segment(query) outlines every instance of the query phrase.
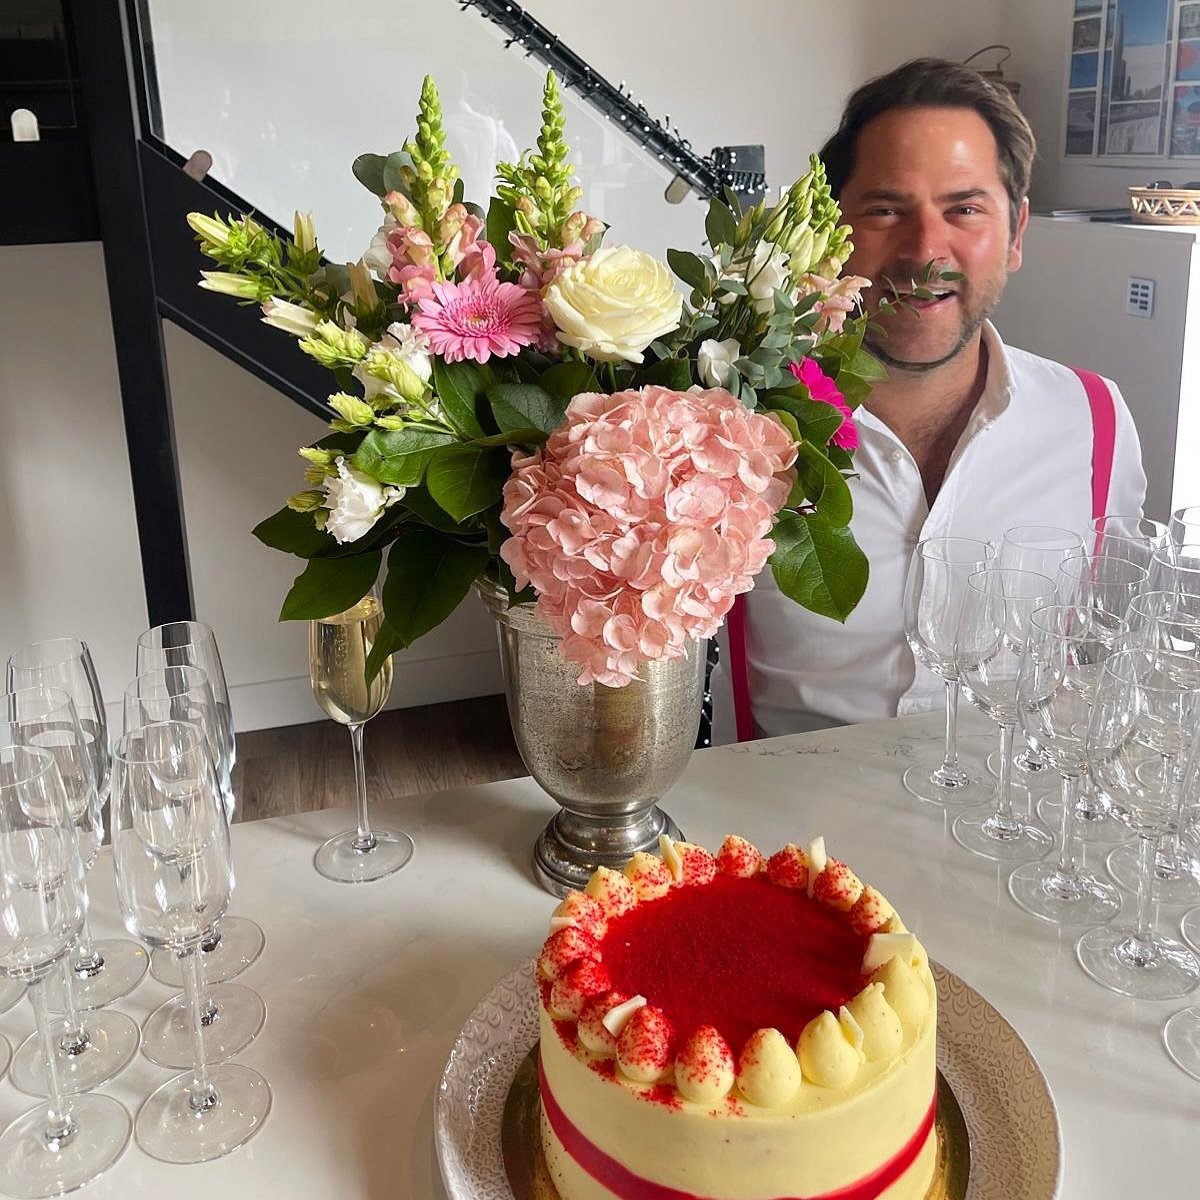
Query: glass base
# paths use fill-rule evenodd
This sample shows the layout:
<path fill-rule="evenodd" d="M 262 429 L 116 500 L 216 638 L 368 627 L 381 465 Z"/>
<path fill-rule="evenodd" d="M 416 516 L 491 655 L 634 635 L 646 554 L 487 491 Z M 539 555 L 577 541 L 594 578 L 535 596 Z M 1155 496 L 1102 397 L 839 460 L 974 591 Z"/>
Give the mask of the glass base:
<path fill-rule="evenodd" d="M 1057 783 L 1059 777 L 1043 760 L 1033 755 L 1032 751 L 1027 748 L 1013 755 L 1013 768 L 1021 783 L 1027 786 L 1036 786 L 1040 783 L 1050 784 Z M 999 779 L 1000 750 L 993 750 L 986 760 L 987 769 L 993 778 Z"/>
<path fill-rule="evenodd" d="M 412 859 L 415 844 L 409 835 L 401 831 L 373 830 L 374 845 L 368 850 L 356 850 L 357 830 L 350 830 L 329 839 L 314 854 L 314 866 L 321 875 L 330 880 L 343 883 L 363 883 L 372 882 L 397 872 Z"/>
<path fill-rule="evenodd" d="M 0 1192 L 7 1196 L 28 1200 L 58 1196 L 75 1190 L 94 1180 L 119 1159 L 128 1144 L 132 1121 L 126 1109 L 111 1097 L 95 1094 L 73 1097 L 70 1108 L 75 1127 L 71 1136 L 52 1147 L 45 1139 L 47 1105 L 39 1105 L 15 1120 L 0 1136 Z"/>
<path fill-rule="evenodd" d="M 1190 993 L 1200 982 L 1200 959 L 1182 943 L 1153 932 L 1140 955 L 1134 929 L 1103 926 L 1086 932 L 1079 940 L 1076 947 L 1077 958 L 1086 973 L 1103 986 L 1117 993 L 1141 999 L 1163 1000 L 1180 998 Z"/>
<path fill-rule="evenodd" d="M 1178 1066 L 1196 1080 L 1200 1080 L 1200 1007 L 1190 1007 L 1176 1013 L 1165 1023 L 1162 1036 L 1167 1053 Z"/>
<path fill-rule="evenodd" d="M 12 1050 L 7 1038 L 0 1034 L 0 1078 L 1 1080 L 7 1071 L 12 1059 Z"/>
<path fill-rule="evenodd" d="M 206 1106 L 193 1106 L 193 1077 L 190 1070 L 169 1080 L 150 1095 L 139 1110 L 136 1121 L 135 1134 L 138 1146 L 153 1158 L 170 1163 L 199 1163 L 222 1157 L 248 1141 L 261 1129 L 271 1108 L 271 1092 L 266 1080 L 258 1072 L 239 1064 L 224 1064 L 210 1068 L 208 1075 L 217 1100 Z"/>
<path fill-rule="evenodd" d="M 1086 845 L 1111 846 L 1122 844 L 1136 837 L 1132 830 L 1113 813 L 1111 805 L 1106 802 L 1100 803 L 1093 800 L 1083 809 L 1076 805 L 1076 837 Z M 1046 826 L 1053 829 L 1061 829 L 1062 813 L 1060 793 L 1053 793 L 1042 798 L 1037 805 L 1037 815 Z"/>
<path fill-rule="evenodd" d="M 1168 874 L 1163 870 L 1161 859 L 1156 853 L 1151 896 L 1154 902 L 1169 905 L 1195 904 L 1200 901 L 1200 881 L 1192 874 Z M 1105 863 L 1111 876 L 1120 887 L 1136 894 L 1139 884 L 1139 853 L 1137 841 L 1111 851 Z"/>
<path fill-rule="evenodd" d="M 1040 859 L 1052 848 L 1053 840 L 1049 832 L 1038 823 L 1015 812 L 1010 819 L 1001 819 L 992 807 L 964 812 L 955 819 L 952 828 L 953 837 L 963 848 L 976 855 L 997 861 L 1024 862 Z"/>
<path fill-rule="evenodd" d="M 209 984 L 225 982 L 238 976 L 259 958 L 265 943 L 265 935 L 257 923 L 247 918 L 235 916 L 224 916 L 218 926 L 219 937 L 215 944 L 201 943 L 200 960 L 203 981 Z M 179 957 L 170 949 L 159 947 L 152 951 L 150 957 L 150 973 L 158 981 L 170 987 L 182 989 L 183 980 Z M 212 949 L 205 949 L 205 945 L 212 945 Z"/>
<path fill-rule="evenodd" d="M 1192 949 L 1200 952 L 1200 908 L 1189 911 L 1182 919 L 1181 930 L 1184 940 L 1190 945 Z"/>
<path fill-rule="evenodd" d="M 84 1012 L 102 1008 L 131 993 L 147 971 L 148 957 L 146 950 L 138 943 L 125 939 L 102 939 L 94 943 L 94 950 L 102 959 L 102 965 L 91 974 L 74 970 L 72 998 L 77 1011 Z M 47 1001 L 51 1008 L 62 1010 L 61 979 L 57 972 L 46 981 Z M 75 950 L 71 960 L 75 962 Z"/>
<path fill-rule="evenodd" d="M 255 991 L 238 984 L 220 984 L 205 988 L 206 999 L 216 1006 L 215 1014 L 206 1014 L 202 1029 L 206 1060 L 211 1063 L 218 1063 L 234 1056 L 251 1043 L 263 1029 L 266 1017 L 265 1003 Z M 189 1067 L 193 1062 L 191 1016 L 183 995 L 172 998 L 149 1015 L 142 1028 L 143 1053 L 152 1063 L 168 1068 Z"/>
<path fill-rule="evenodd" d="M 1045 921 L 1062 926 L 1088 926 L 1105 924 L 1119 913 L 1121 905 L 1119 894 L 1113 886 L 1085 872 L 1064 873 L 1058 863 L 1032 862 L 1019 867 L 1010 877 L 1008 887 L 1013 900 L 1025 911 Z"/>
<path fill-rule="evenodd" d="M 140 1043 L 140 1031 L 136 1022 L 117 1010 L 89 1013 L 84 1021 L 88 1042 L 74 1053 L 66 1052 L 61 1044 L 71 1030 L 65 1019 L 56 1023 L 55 1031 L 59 1077 L 64 1093 L 72 1095 L 91 1090 L 120 1073 L 133 1059 Z M 35 1031 L 20 1045 L 13 1060 L 11 1081 L 18 1090 L 37 1097 L 47 1097 L 46 1068 L 39 1037 Z"/>
<path fill-rule="evenodd" d="M 942 769 L 943 751 L 918 754 L 903 774 L 902 783 L 906 790 L 917 799 L 930 803 L 955 807 L 980 805 L 987 802 L 994 789 L 994 785 L 960 761 L 957 771 L 947 772 Z"/>
<path fill-rule="evenodd" d="M 27 985 L 4 977 L 0 982 L 0 1014 L 6 1012 L 17 1004 L 25 995 Z"/>

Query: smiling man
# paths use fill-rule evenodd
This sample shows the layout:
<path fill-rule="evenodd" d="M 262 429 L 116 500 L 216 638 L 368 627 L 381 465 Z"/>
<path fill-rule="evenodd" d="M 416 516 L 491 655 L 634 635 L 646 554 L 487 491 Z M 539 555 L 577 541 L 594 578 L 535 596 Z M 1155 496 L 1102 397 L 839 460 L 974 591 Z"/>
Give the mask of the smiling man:
<path fill-rule="evenodd" d="M 954 536 L 996 541 L 1015 525 L 1062 525 L 1084 534 L 1094 511 L 1140 515 L 1146 487 L 1136 430 L 1115 385 L 1006 346 L 988 318 L 1000 299 L 1009 273 L 1020 267 L 1035 144 L 1030 127 L 1009 94 L 961 64 L 922 58 L 864 85 L 849 100 L 840 125 L 822 151 L 831 185 L 854 232 L 855 249 L 845 271 L 872 279 L 867 309 L 875 318 L 867 342 L 889 371 L 856 417 L 861 445 L 855 459 L 853 532 L 871 562 L 867 593 L 843 627 L 811 615 L 783 596 L 765 571 L 745 600 L 748 683 L 756 733 L 773 735 L 936 707 L 942 701 L 942 683 L 916 664 L 903 636 L 903 586 L 913 548 L 924 538 Z M 936 268 L 931 299 L 914 295 L 929 264 Z M 1104 488 L 1104 466 L 1111 453 L 1111 482 Z M 1046 321 L 1054 320 L 1053 297 L 1046 297 Z M 1099 483 L 1093 495 L 1094 449 Z"/>

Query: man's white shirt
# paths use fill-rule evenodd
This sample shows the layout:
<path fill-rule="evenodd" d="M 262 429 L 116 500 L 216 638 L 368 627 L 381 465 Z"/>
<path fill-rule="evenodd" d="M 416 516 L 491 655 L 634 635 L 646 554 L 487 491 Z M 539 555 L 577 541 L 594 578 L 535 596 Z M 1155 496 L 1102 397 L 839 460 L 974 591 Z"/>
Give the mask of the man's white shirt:
<path fill-rule="evenodd" d="M 930 510 L 916 461 L 889 428 L 860 406 L 855 415 L 860 440 L 851 487 L 854 502 L 853 531 L 871 566 L 865 596 L 843 626 L 804 610 L 779 591 L 768 567 L 745 598 L 749 680 L 754 720 L 762 737 L 925 710 L 941 704 L 945 685 L 913 659 L 903 632 L 903 591 L 909 560 L 919 540 L 954 535 L 999 543 L 1005 530 L 1022 524 L 1066 527 L 1086 536 L 1092 513 L 1092 422 L 1090 406 L 1078 375 L 1058 363 L 1004 346 L 990 322 L 982 331 L 989 359 L 984 391 L 952 455 L 945 479 Z M 1114 383 L 1107 381 L 1116 405 L 1116 439 L 1107 513 L 1141 515 L 1146 486 L 1138 438 L 1130 414 Z"/>

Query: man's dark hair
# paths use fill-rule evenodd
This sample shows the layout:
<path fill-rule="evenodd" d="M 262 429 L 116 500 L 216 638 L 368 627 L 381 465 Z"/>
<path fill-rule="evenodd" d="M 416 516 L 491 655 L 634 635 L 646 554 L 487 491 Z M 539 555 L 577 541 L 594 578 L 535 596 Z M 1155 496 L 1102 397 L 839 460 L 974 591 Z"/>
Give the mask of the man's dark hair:
<path fill-rule="evenodd" d="M 924 107 L 973 109 L 989 126 L 997 144 L 1001 177 L 1011 206 L 1010 232 L 1015 236 L 1021 204 L 1027 194 L 1036 148 L 1033 132 L 1007 88 L 992 83 L 974 69 L 955 62 L 936 58 L 918 58 L 867 82 L 849 97 L 838 129 L 828 140 L 820 153 L 834 197 L 838 197 L 854 171 L 858 139 L 863 129 L 878 116 L 895 109 Z"/>

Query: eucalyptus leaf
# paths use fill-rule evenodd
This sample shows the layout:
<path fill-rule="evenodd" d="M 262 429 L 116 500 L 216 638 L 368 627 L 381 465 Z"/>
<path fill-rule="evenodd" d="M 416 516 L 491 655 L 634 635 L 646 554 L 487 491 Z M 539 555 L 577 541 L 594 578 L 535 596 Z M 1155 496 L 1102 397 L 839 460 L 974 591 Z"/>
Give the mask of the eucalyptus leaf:
<path fill-rule="evenodd" d="M 407 153 L 401 150 L 388 155 L 383 167 L 382 177 L 385 191 L 404 191 L 404 185 L 401 173 L 401 167 L 412 167 L 412 159 Z"/>
<path fill-rule="evenodd" d="M 737 234 L 737 221 L 731 209 L 716 196 L 711 199 L 705 222 L 706 237 L 710 246 L 715 249 L 722 244 L 728 245 L 735 242 Z"/>
<path fill-rule="evenodd" d="M 406 647 L 447 618 L 457 607 L 487 564 L 490 557 L 486 546 L 468 545 L 429 529 L 406 526 L 393 544 L 388 557 L 388 571 L 382 593 L 385 618 L 402 647 Z"/>
<path fill-rule="evenodd" d="M 333 616 L 352 607 L 365 596 L 377 579 L 382 559 L 381 550 L 374 550 L 344 558 L 313 558 L 294 582 L 281 608 L 279 620 L 310 620 Z"/>
<path fill-rule="evenodd" d="M 516 229 L 515 213 L 511 204 L 497 196 L 492 196 L 488 210 L 486 225 L 488 242 L 496 249 L 497 257 L 503 262 L 510 262 L 512 248 L 508 235 Z"/>
<path fill-rule="evenodd" d="M 352 460 L 355 467 L 383 483 L 405 487 L 420 483 L 433 452 L 440 447 L 451 444 L 454 440 L 451 434 L 416 428 L 408 427 L 398 430 L 372 429 L 363 440 Z"/>
<path fill-rule="evenodd" d="M 777 547 L 769 560 L 774 578 L 781 591 L 810 611 L 844 622 L 860 600 L 867 585 L 869 570 L 867 559 L 846 527 L 833 527 L 824 516 L 786 512 L 775 524 L 771 535 Z"/>
<path fill-rule="evenodd" d="M 499 383 L 489 388 L 486 393 L 499 431 L 523 429 L 533 427 L 548 435 L 563 422 L 568 401 L 537 385 L 522 383 Z"/>
<path fill-rule="evenodd" d="M 383 180 L 384 165 L 386 161 L 386 156 L 372 153 L 366 153 L 358 156 L 352 164 L 352 171 L 356 179 L 372 193 L 381 198 L 386 194 L 387 189 Z"/>
<path fill-rule="evenodd" d="M 509 457 L 502 449 L 458 445 L 438 451 L 429 464 L 426 475 L 426 485 L 432 498 L 452 517 L 459 522 L 499 502 L 503 486 L 510 473 Z"/>
<path fill-rule="evenodd" d="M 709 280 L 704 261 L 698 255 L 678 249 L 667 249 L 667 261 L 675 275 L 686 284 L 702 293 L 708 285 Z"/>

